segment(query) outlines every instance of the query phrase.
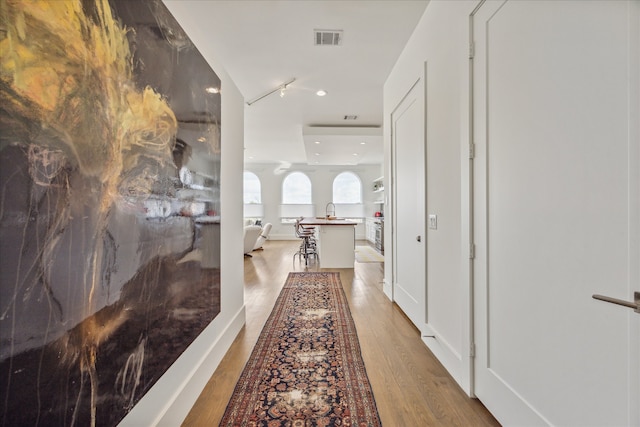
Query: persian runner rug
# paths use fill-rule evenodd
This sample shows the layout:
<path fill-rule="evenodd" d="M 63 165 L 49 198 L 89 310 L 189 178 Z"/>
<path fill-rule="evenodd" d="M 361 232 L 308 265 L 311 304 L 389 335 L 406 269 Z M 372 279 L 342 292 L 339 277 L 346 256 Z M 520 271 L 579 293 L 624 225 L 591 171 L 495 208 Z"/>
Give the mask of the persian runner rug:
<path fill-rule="evenodd" d="M 381 424 L 362 358 L 356 330 L 340 280 L 338 272 L 296 272 L 290 273 L 234 391 L 221 422 L 220 426 L 310 427 L 339 426 L 375 427 Z"/>

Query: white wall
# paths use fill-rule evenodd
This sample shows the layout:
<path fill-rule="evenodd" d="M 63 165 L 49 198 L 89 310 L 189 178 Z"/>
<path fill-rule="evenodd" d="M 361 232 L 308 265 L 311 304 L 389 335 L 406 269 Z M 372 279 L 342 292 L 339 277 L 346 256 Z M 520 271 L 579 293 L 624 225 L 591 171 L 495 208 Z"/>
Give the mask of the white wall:
<path fill-rule="evenodd" d="M 188 2 L 165 1 L 167 6 L 222 81 L 222 121 L 221 132 L 222 148 L 221 183 L 221 244 L 224 249 L 221 253 L 221 312 L 184 352 L 124 419 L 120 425 L 125 426 L 161 425 L 166 426 L 180 425 L 245 322 L 243 278 L 242 217 L 243 129 L 244 99 L 215 55 L 208 47 L 206 29 L 190 24 L 188 16 Z"/>
<path fill-rule="evenodd" d="M 312 166 L 304 164 L 294 164 L 287 171 L 279 172 L 280 164 L 245 164 L 245 170 L 255 173 L 261 181 L 262 195 L 262 201 L 264 208 L 263 224 L 269 222 L 273 225 L 269 238 L 275 240 L 295 239 L 294 230 L 292 224 L 281 224 L 279 208 L 281 202 L 282 182 L 289 173 L 298 171 L 304 173 L 310 178 L 312 185 L 312 202 L 315 206 L 315 215 L 324 217 L 326 209 L 326 204 L 332 201 L 332 187 L 334 178 L 341 172 L 349 171 L 354 173 L 360 177 L 363 187 L 364 216 L 372 217 L 375 211 L 379 211 L 381 206 L 373 203 L 380 195 L 373 192 L 373 181 L 382 175 L 381 165 L 335 166 Z M 365 239 L 364 223 L 356 226 L 356 239 Z M 336 216 L 342 216 L 338 207 Z"/>
<path fill-rule="evenodd" d="M 391 131 L 390 114 L 417 79 L 426 78 L 426 188 L 427 214 L 438 214 L 438 230 L 427 229 L 427 329 L 438 337 L 424 341 L 466 392 L 471 393 L 470 358 L 470 315 L 468 217 L 468 18 L 477 1 L 431 1 L 384 85 L 384 144 L 386 157 L 385 176 L 390 176 Z M 392 251 L 386 250 L 385 291 L 392 299 Z M 391 243 L 391 229 L 387 226 L 385 240 Z M 387 223 L 391 224 L 391 207 L 387 206 Z"/>

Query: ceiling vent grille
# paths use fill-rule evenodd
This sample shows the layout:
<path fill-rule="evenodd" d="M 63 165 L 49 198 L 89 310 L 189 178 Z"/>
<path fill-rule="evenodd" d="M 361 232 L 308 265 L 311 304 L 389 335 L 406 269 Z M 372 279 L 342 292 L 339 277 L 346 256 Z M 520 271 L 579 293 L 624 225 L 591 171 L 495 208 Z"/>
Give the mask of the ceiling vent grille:
<path fill-rule="evenodd" d="M 359 117 L 356 115 L 345 115 L 344 118 L 344 120 L 355 120 Z"/>
<path fill-rule="evenodd" d="M 320 46 L 321 45 L 326 45 L 337 46 L 342 45 L 343 31 L 341 30 L 314 30 L 314 45 Z"/>

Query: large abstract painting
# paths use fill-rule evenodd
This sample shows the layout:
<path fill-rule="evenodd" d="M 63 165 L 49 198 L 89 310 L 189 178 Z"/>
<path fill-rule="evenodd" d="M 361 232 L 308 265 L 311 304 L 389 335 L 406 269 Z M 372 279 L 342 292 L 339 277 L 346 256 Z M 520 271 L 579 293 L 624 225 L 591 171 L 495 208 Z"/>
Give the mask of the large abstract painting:
<path fill-rule="evenodd" d="M 0 0 L 0 426 L 117 425 L 220 311 L 220 81 L 160 0 Z"/>

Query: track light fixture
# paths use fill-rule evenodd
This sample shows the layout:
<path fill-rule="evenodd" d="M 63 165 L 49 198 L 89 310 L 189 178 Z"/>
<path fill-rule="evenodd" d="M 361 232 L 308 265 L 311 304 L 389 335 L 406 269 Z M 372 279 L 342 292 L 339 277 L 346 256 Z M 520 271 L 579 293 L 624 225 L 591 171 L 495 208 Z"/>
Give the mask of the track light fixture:
<path fill-rule="evenodd" d="M 289 85 L 294 82 L 297 78 L 293 78 L 288 81 L 278 86 L 274 89 L 260 96 L 259 97 L 247 102 L 247 105 L 251 105 L 275 92 L 279 91 L 280 93 L 280 97 L 284 97 L 285 96 L 285 92 Z"/>

